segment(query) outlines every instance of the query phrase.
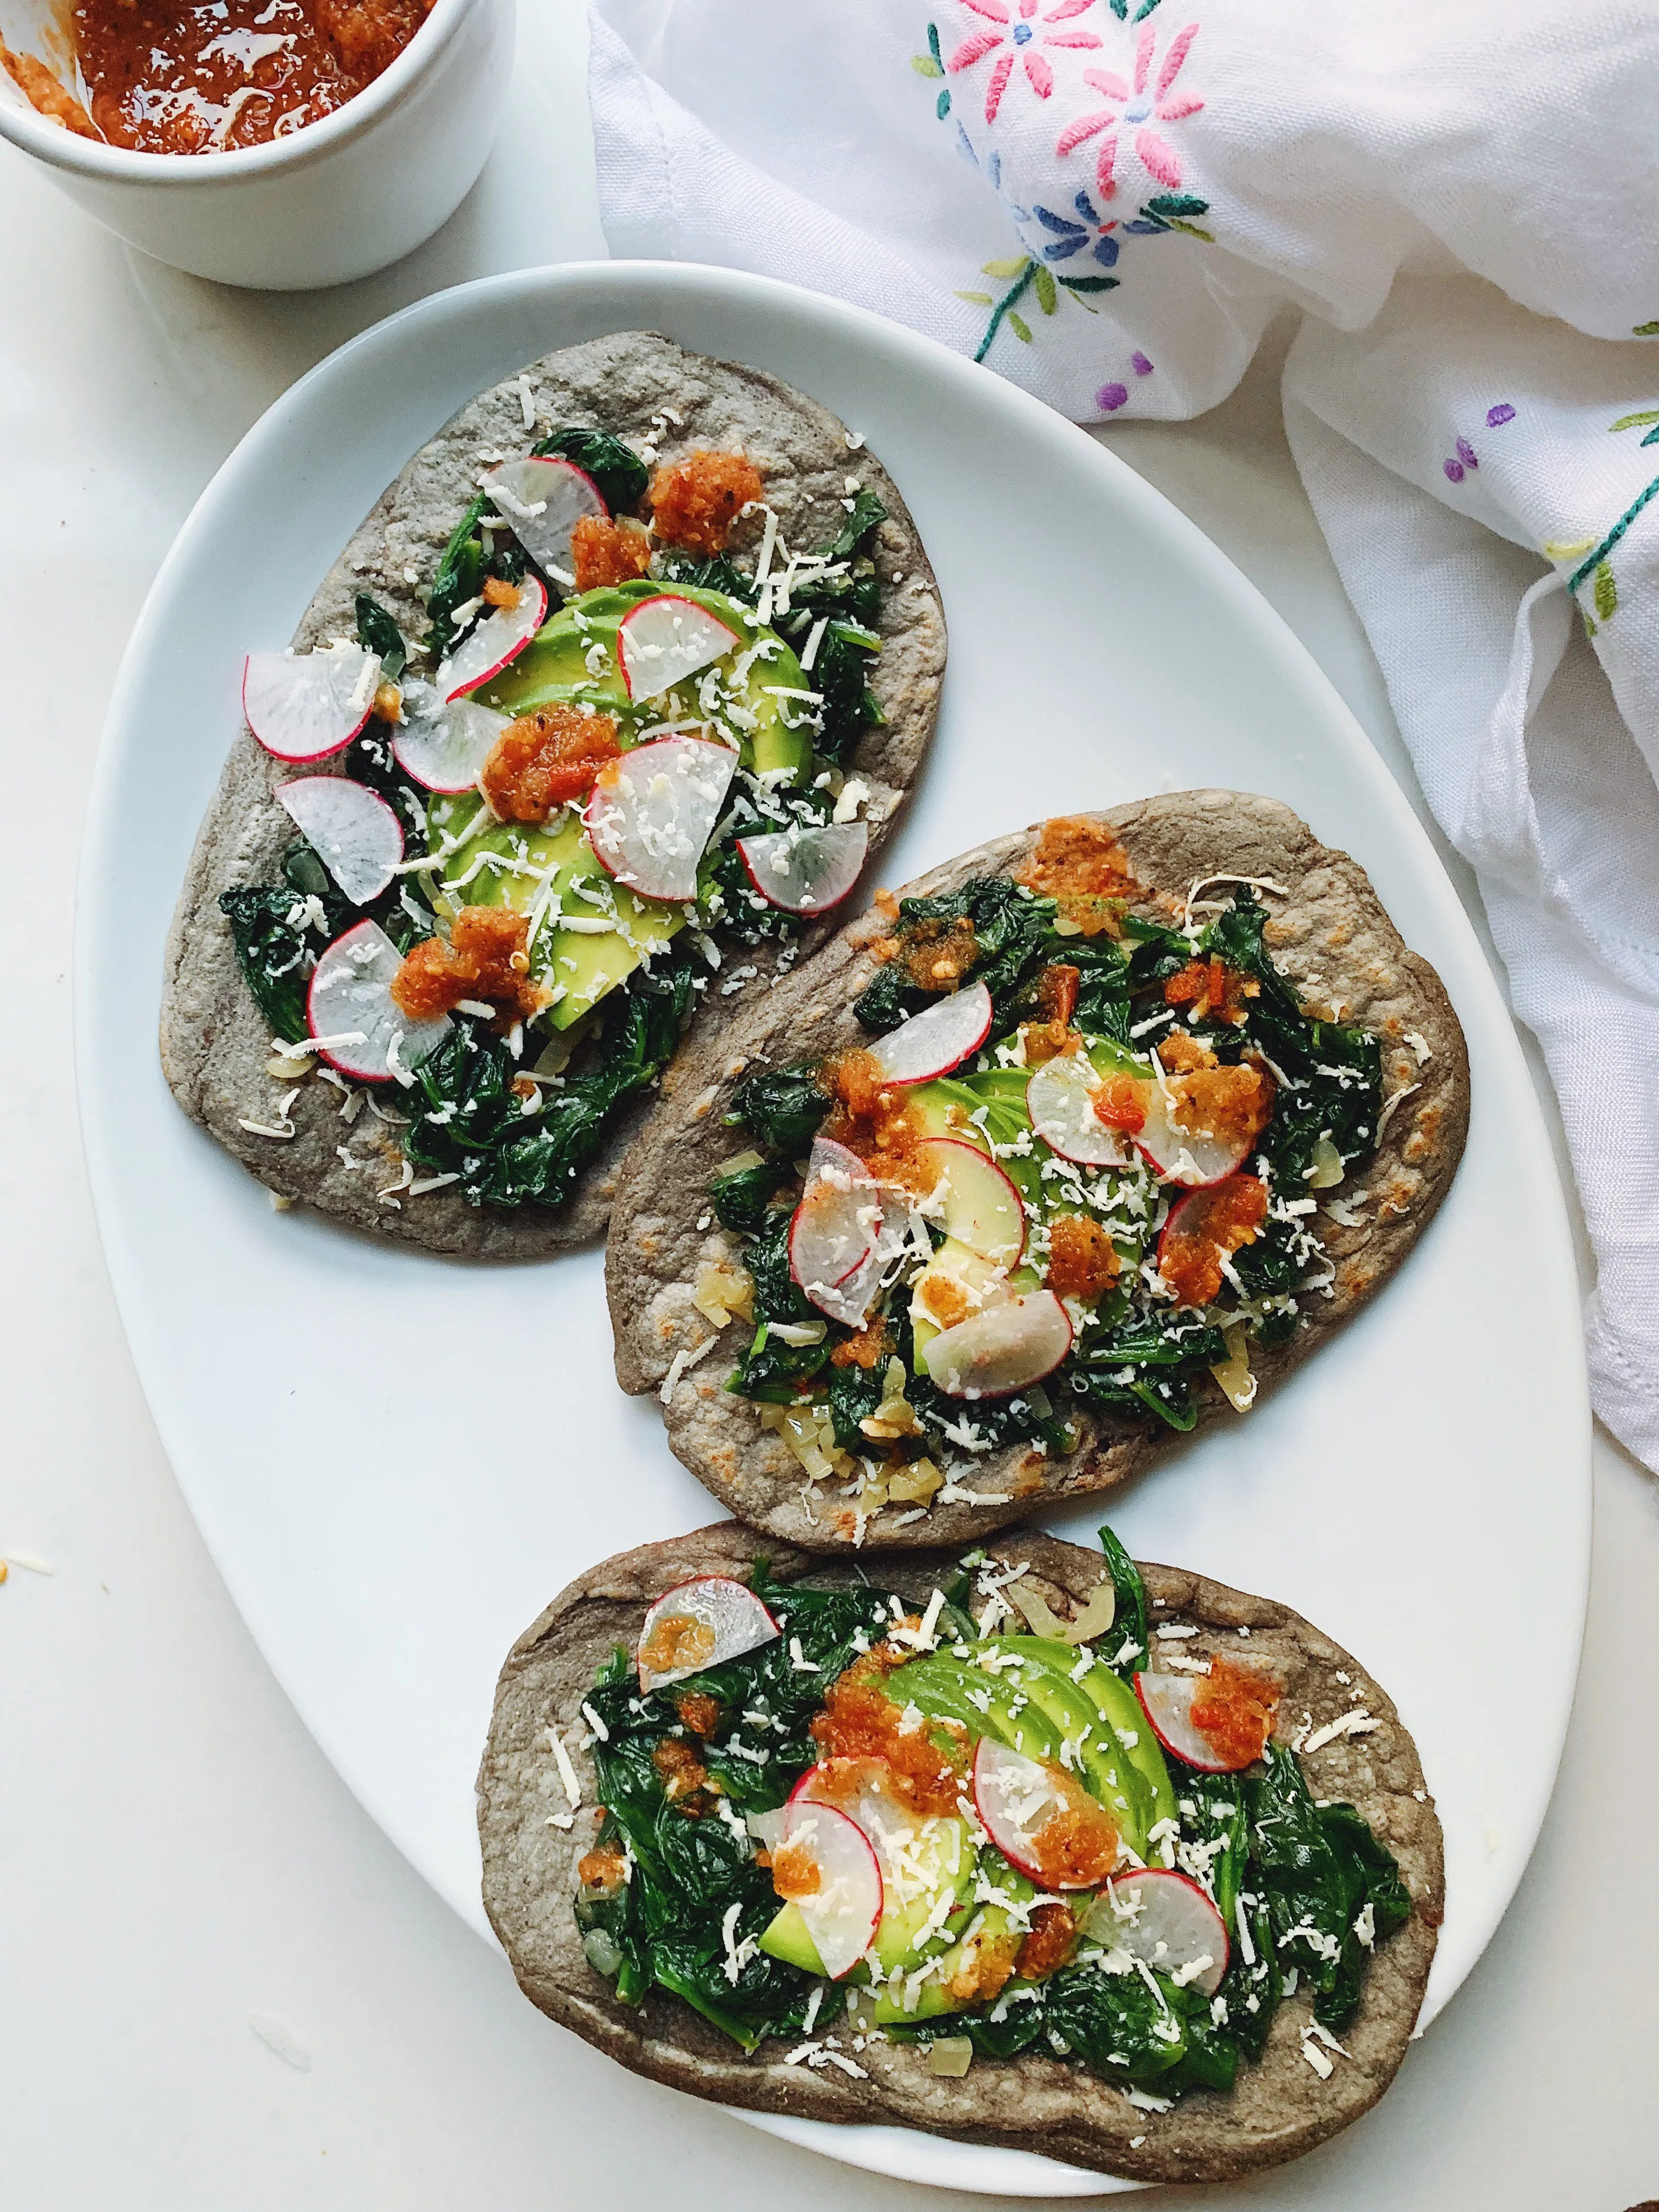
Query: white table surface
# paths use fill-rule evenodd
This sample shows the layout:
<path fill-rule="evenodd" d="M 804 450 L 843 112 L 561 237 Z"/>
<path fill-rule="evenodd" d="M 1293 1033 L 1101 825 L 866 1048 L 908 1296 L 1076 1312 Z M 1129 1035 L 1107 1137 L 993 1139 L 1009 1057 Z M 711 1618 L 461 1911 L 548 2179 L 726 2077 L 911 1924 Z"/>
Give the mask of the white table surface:
<path fill-rule="evenodd" d="M 85 1186 L 75 1116 L 69 987 L 71 894 L 83 800 L 115 667 L 152 575 L 200 488 L 260 410 L 331 348 L 416 296 L 495 269 L 601 254 L 581 72 L 584 39 L 574 0 L 529 0 L 508 130 L 477 188 L 439 238 L 393 271 L 325 295 L 239 295 L 144 263 L 71 209 L 21 155 L 0 148 L 0 722 L 11 824 L 0 1018 L 0 1546 L 51 1563 L 50 1578 L 15 1566 L 0 1592 L 0 2207 L 6 2212 L 265 2212 L 291 2207 L 454 2212 L 500 2205 L 656 2207 L 923 2208 L 932 2193 L 841 2168 L 627 2075 L 544 2020 L 519 1996 L 508 1971 L 393 1852 L 304 1733 L 231 1606 L 168 1474 L 114 1314 Z M 1659 1934 L 1651 1879 L 1659 1802 L 1652 1749 L 1659 1698 L 1659 1521 L 1649 1479 L 1598 1432 L 1595 1589 L 1578 1703 L 1556 1796 L 1529 1874 L 1488 1954 L 1376 2114 L 1311 2159 L 1249 2186 L 1147 2200 L 1335 2212 L 1614 2212 L 1659 2192 L 1659 2100 L 1652 2094 Z M 1338 583 L 1284 444 L 1272 347 L 1233 401 L 1194 426 L 1122 425 L 1103 434 L 1235 557 L 1310 645 L 1422 810 L 1369 648 Z M 1479 1698 L 1525 1698 L 1524 1680 L 1457 1686 Z"/>

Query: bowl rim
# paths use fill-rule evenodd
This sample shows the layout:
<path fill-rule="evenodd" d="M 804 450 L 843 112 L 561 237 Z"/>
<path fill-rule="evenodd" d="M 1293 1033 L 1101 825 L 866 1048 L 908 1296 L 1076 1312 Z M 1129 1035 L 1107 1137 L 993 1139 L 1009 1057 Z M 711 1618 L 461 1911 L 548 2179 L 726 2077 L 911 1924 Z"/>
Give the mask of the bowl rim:
<path fill-rule="evenodd" d="M 405 101 L 451 45 L 466 17 L 486 0 L 434 0 L 429 14 L 401 52 L 382 73 L 338 109 L 283 138 L 251 147 L 185 155 L 137 151 L 86 138 L 41 117 L 9 78 L 0 74 L 0 137 L 52 166 L 87 178 L 191 190 L 304 168 L 365 131 Z"/>

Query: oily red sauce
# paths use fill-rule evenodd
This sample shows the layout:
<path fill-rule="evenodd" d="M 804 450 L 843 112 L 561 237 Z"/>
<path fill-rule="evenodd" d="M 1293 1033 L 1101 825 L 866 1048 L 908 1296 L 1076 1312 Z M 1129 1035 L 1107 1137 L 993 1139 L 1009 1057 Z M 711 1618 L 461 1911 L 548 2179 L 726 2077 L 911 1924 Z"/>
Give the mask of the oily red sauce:
<path fill-rule="evenodd" d="M 1070 1909 L 1062 1904 L 1050 1903 L 1037 1906 L 1032 1913 L 1030 1931 L 1025 1936 L 1018 1953 L 1017 1970 L 1023 1978 L 1040 1979 L 1055 1972 L 1067 1959 L 1076 1932 L 1076 1919 Z"/>
<path fill-rule="evenodd" d="M 1277 1684 L 1256 1672 L 1239 1666 L 1223 1656 L 1212 1658 L 1210 1675 L 1197 1680 L 1191 1710 L 1192 1723 L 1233 1770 L 1244 1766 L 1262 1757 L 1280 1695 Z"/>
<path fill-rule="evenodd" d="M 958 1969 L 947 1985 L 951 1995 L 964 2005 L 994 2001 L 1013 1972 L 1022 1946 L 1021 1937 L 1011 1930 L 994 1937 L 982 1936 L 969 1946 Z"/>
<path fill-rule="evenodd" d="M 95 133 L 123 148 L 162 154 L 190 154 L 250 146 L 287 135 L 342 106 L 382 73 L 423 23 L 432 0 L 210 0 L 185 7 L 172 0 L 79 0 L 73 12 L 76 52 Z"/>
<path fill-rule="evenodd" d="M 811 1730 L 827 1769 L 818 1788 L 828 1797 L 855 1797 L 875 1763 L 884 1787 L 919 1816 L 953 1815 L 966 1785 L 965 1755 L 959 1750 L 947 1751 L 939 1745 L 935 1730 L 950 1729 L 950 1723 L 929 1723 L 903 1732 L 900 1726 L 903 1709 L 887 1695 L 876 1675 L 857 1662 L 830 1688 L 824 1709 L 812 1722 Z"/>
<path fill-rule="evenodd" d="M 702 1692 L 687 1692 L 677 1700 L 676 1707 L 683 1724 L 694 1735 L 705 1739 L 712 1736 L 720 1720 L 720 1706 L 713 1697 Z"/>
<path fill-rule="evenodd" d="M 1171 1031 L 1158 1048 L 1158 1058 L 1175 1097 L 1171 1115 L 1177 1126 L 1194 1134 L 1212 1136 L 1247 1147 L 1255 1140 L 1271 1116 L 1276 1086 L 1266 1070 L 1251 1061 L 1230 1066 L 1183 1031 Z"/>
<path fill-rule="evenodd" d="M 697 449 L 678 462 L 657 470 L 649 493 L 656 538 L 708 557 L 725 550 L 731 526 L 743 508 L 763 496 L 763 478 L 753 463 L 742 455 Z"/>
<path fill-rule="evenodd" d="M 0 40 L 0 67 L 4 69 L 40 115 L 60 124 L 74 134 L 97 140 L 100 135 L 81 101 L 65 88 L 48 66 L 31 54 L 14 52 Z"/>
<path fill-rule="evenodd" d="M 702 1790 L 708 1779 L 707 1771 L 695 1749 L 681 1738 L 665 1737 L 652 1751 L 652 1763 L 662 1782 L 666 1798 L 688 1812 L 702 1808 L 686 1802 Z"/>
<path fill-rule="evenodd" d="M 1016 879 L 1040 895 L 1057 901 L 1062 917 L 1076 924 L 1084 937 L 1121 933 L 1121 904 L 1137 889 L 1126 852 L 1109 830 L 1085 817 L 1054 817 L 1044 823 L 1036 848 Z"/>
<path fill-rule="evenodd" d="M 933 919 L 908 923 L 893 935 L 878 941 L 873 948 L 877 958 L 884 964 L 899 960 L 911 981 L 920 989 L 936 992 L 955 989 L 978 957 L 979 947 L 970 917 L 960 916 L 948 921 Z"/>
<path fill-rule="evenodd" d="M 1050 1224 L 1049 1255 L 1046 1274 L 1047 1286 L 1059 1297 L 1091 1300 L 1099 1296 L 1118 1276 L 1120 1263 L 1115 1247 L 1100 1224 L 1083 1216 L 1063 1216 Z"/>
<path fill-rule="evenodd" d="M 610 717 L 556 703 L 514 720 L 502 732 L 484 763 L 480 780 L 489 805 L 501 819 L 531 823 L 544 823 L 562 805 L 587 796 L 601 768 L 621 756 L 617 726 Z"/>
<path fill-rule="evenodd" d="M 842 1368 L 855 1367 L 868 1372 L 890 1354 L 890 1337 L 888 1324 L 884 1318 L 877 1317 L 859 1332 L 839 1343 L 831 1355 L 831 1366 Z"/>
<path fill-rule="evenodd" d="M 1047 1769 L 1065 1802 L 1030 1838 L 1032 1861 L 1047 1887 L 1081 1888 L 1099 1887 L 1115 1869 L 1121 1850 L 1115 1826 L 1097 1802 L 1058 1768 Z"/>
<path fill-rule="evenodd" d="M 1224 1278 L 1221 1261 L 1255 1239 L 1267 1215 L 1268 1197 L 1266 1187 L 1255 1176 L 1234 1174 L 1211 1186 L 1201 1188 L 1181 1202 L 1178 1217 L 1173 1214 L 1159 1245 L 1158 1269 L 1182 1306 L 1206 1306 L 1218 1296 Z"/>
<path fill-rule="evenodd" d="M 1104 1077 L 1096 1094 L 1092 1111 L 1104 1125 L 1133 1136 L 1146 1127 L 1146 1109 L 1137 1079 L 1122 1072 Z"/>
<path fill-rule="evenodd" d="M 891 1084 L 872 1053 L 855 1049 L 830 1060 L 821 1071 L 819 1079 L 837 1103 L 824 1127 L 823 1134 L 854 1152 L 878 1178 L 926 1194 L 938 1183 L 938 1169 L 927 1151 L 928 1137 L 908 1102 L 907 1090 Z"/>
<path fill-rule="evenodd" d="M 623 1853 L 613 1846 L 605 1846 L 586 1854 L 578 1861 L 577 1872 L 580 1880 L 587 1888 L 613 1896 L 623 1885 L 627 1877 L 627 1863 Z"/>
<path fill-rule="evenodd" d="M 659 1674 L 701 1667 L 713 1652 L 716 1638 L 713 1625 L 691 1614 L 671 1613 L 659 1616 L 641 1649 L 640 1661 L 650 1674 Z"/>
<path fill-rule="evenodd" d="M 615 586 L 647 574 L 650 549 L 648 537 L 641 526 L 586 515 L 576 522 L 571 538 L 571 549 L 575 588 L 579 593 L 597 588 Z"/>
<path fill-rule="evenodd" d="M 1258 980 L 1212 955 L 1204 960 L 1194 959 L 1165 982 L 1164 994 L 1166 1005 L 1189 1009 L 1191 1019 L 1206 1018 L 1236 1024 L 1244 1020 L 1244 1000 L 1261 996 L 1261 985 Z"/>
<path fill-rule="evenodd" d="M 770 1868 L 775 1892 L 786 1901 L 815 1894 L 822 1887 L 822 1871 L 812 1852 L 811 1837 L 804 1835 L 785 1840 L 771 1856 Z"/>
<path fill-rule="evenodd" d="M 469 907 L 462 909 L 454 921 L 449 943 L 435 937 L 413 945 L 390 988 L 394 1003 L 413 1020 L 429 1019 L 453 1011 L 464 1000 L 494 1005 L 503 1024 L 530 1019 L 544 1004 L 546 994 L 528 975 L 528 918 L 501 908 Z"/>

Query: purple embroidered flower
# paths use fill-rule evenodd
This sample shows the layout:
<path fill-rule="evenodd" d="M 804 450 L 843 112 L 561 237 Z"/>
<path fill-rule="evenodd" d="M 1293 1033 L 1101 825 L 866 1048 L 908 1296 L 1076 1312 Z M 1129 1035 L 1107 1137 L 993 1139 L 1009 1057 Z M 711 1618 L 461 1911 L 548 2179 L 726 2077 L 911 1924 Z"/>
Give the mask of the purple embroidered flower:
<path fill-rule="evenodd" d="M 1498 428 L 1515 419 L 1516 411 L 1514 406 L 1508 403 L 1498 403 L 1489 409 L 1486 418 L 1488 428 Z"/>
<path fill-rule="evenodd" d="M 1455 441 L 1456 454 L 1467 469 L 1478 469 L 1479 464 L 1474 448 L 1466 439 L 1460 435 Z"/>
<path fill-rule="evenodd" d="M 1054 236 L 1042 247 L 1042 259 L 1052 263 L 1068 259 L 1088 246 L 1098 264 L 1109 269 L 1116 264 L 1120 250 L 1117 240 L 1109 234 L 1116 228 L 1115 222 L 1103 222 L 1085 191 L 1079 191 L 1073 203 L 1079 222 L 1061 216 L 1038 204 L 1033 210 L 1037 220 Z"/>
<path fill-rule="evenodd" d="M 1153 364 L 1142 352 L 1136 350 L 1131 355 L 1131 365 L 1137 376 L 1146 376 L 1153 373 Z"/>
<path fill-rule="evenodd" d="M 1466 471 L 1462 462 L 1455 459 L 1446 459 L 1443 464 L 1443 472 L 1449 480 L 1455 483 L 1462 483 Z"/>
<path fill-rule="evenodd" d="M 1115 412 L 1126 404 L 1129 396 L 1127 389 L 1123 384 L 1115 382 L 1103 385 L 1096 393 L 1096 403 L 1103 413 Z"/>

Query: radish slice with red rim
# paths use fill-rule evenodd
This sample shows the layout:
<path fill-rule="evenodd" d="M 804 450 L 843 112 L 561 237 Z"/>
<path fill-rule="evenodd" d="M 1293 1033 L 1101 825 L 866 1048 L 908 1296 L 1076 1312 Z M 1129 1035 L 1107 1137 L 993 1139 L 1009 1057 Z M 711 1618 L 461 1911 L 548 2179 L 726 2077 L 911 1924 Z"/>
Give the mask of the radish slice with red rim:
<path fill-rule="evenodd" d="M 396 813 L 383 798 L 345 776 L 319 775 L 295 780 L 278 787 L 274 795 L 305 835 L 340 890 L 354 903 L 364 905 L 386 889 L 404 852 L 404 832 Z"/>
<path fill-rule="evenodd" d="M 391 997 L 391 986 L 404 963 L 401 953 L 375 922 L 365 920 L 334 939 L 324 951 L 311 979 L 307 1000 L 307 1025 L 319 1055 L 342 1073 L 364 1081 L 410 1080 L 410 1072 L 439 1043 L 453 1025 L 447 1014 L 428 1020 L 410 1020 Z"/>
<path fill-rule="evenodd" d="M 441 697 L 449 702 L 479 687 L 509 665 L 534 637 L 546 616 L 549 601 L 546 589 L 537 577 L 527 574 L 517 586 L 518 598 L 514 605 L 495 608 L 438 668 L 434 681 Z"/>
<path fill-rule="evenodd" d="M 1133 1156 L 1130 1144 L 1122 1133 L 1108 1126 L 1094 1110 L 1101 1091 L 1101 1079 L 1085 1054 L 1071 1053 L 1053 1057 L 1035 1071 L 1026 1087 L 1026 1103 L 1035 1133 L 1060 1157 L 1085 1165 L 1123 1165 Z"/>
<path fill-rule="evenodd" d="M 1152 1672 L 1137 1674 L 1133 1680 L 1135 1691 L 1153 1731 L 1164 1748 L 1194 1769 L 1212 1773 L 1235 1771 L 1235 1762 L 1219 1753 L 1215 1745 L 1194 1725 L 1191 1714 L 1194 1696 L 1202 1677 Z M 1253 1762 L 1248 1759 L 1238 1764 L 1247 1765 Z"/>
<path fill-rule="evenodd" d="M 345 642 L 305 654 L 267 652 L 246 655 L 242 684 L 242 704 L 250 729 L 261 746 L 277 758 L 295 763 L 319 760 L 345 747 L 369 719 L 380 670 L 380 659 L 354 642 Z"/>
<path fill-rule="evenodd" d="M 1198 1883 L 1182 1872 L 1152 1868 L 1117 1875 L 1108 1882 L 1085 1917 L 1084 1930 L 1091 1939 L 1140 1960 L 1183 1986 L 1192 1984 L 1206 1998 L 1213 1996 L 1225 1975 L 1231 1950 L 1228 1931 L 1217 1907 Z"/>
<path fill-rule="evenodd" d="M 711 1576 L 688 1580 L 665 1591 L 646 1613 L 638 1646 L 638 1670 L 641 1690 L 647 1692 L 720 1665 L 774 1640 L 781 1632 L 775 1618 L 750 1588 L 732 1577 Z"/>
<path fill-rule="evenodd" d="M 1064 1305 L 1054 1293 L 1044 1289 L 988 1307 L 929 1340 L 922 1356 L 933 1382 L 949 1396 L 968 1400 L 1007 1395 L 1036 1383 L 1059 1366 L 1071 1348 L 1073 1331 Z"/>
<path fill-rule="evenodd" d="M 708 839 L 719 822 L 738 758 L 734 750 L 705 739 L 677 735 L 634 748 L 600 769 L 583 815 L 590 842 L 599 861 L 613 877 L 642 896 L 670 902 L 687 902 L 696 897 L 698 871 Z"/>
<path fill-rule="evenodd" d="M 890 1081 L 906 1085 L 947 1075 L 982 1045 L 993 1024 L 993 1004 L 988 988 L 981 981 L 939 1000 L 894 1030 L 874 1040 L 867 1049 Z"/>
<path fill-rule="evenodd" d="M 532 560 L 562 585 L 573 586 L 571 539 L 576 523 L 586 518 L 607 519 L 611 510 L 592 477 L 568 459 L 553 457 L 534 456 L 501 465 L 488 472 L 479 482 Z"/>
<path fill-rule="evenodd" d="M 1218 1182 L 1237 1169 L 1253 1148 L 1256 1138 L 1196 1133 L 1182 1127 L 1171 1116 L 1172 1095 L 1164 1084 L 1152 1080 L 1140 1088 L 1146 1119 L 1132 1139 L 1162 1180 L 1197 1186 Z"/>
<path fill-rule="evenodd" d="M 869 1302 L 868 1269 L 884 1218 L 878 1186 L 858 1156 L 832 1140 L 818 1138 L 813 1144 L 805 1188 L 790 1224 L 789 1254 L 792 1277 L 811 1304 L 833 1318 L 854 1327 L 861 1325 Z"/>
<path fill-rule="evenodd" d="M 882 1916 L 884 1892 L 878 1861 L 870 1840 L 852 1818 L 815 1799 L 794 1799 L 787 1808 L 782 1852 L 789 1856 L 791 1873 L 816 1872 L 817 1887 L 804 1890 L 791 1881 L 795 1903 L 811 1936 L 824 1972 L 830 1979 L 841 1979 L 865 1955 L 873 1940 Z"/>
<path fill-rule="evenodd" d="M 868 831 L 863 823 L 830 823 L 738 839 L 737 846 L 752 884 L 769 903 L 790 913 L 815 915 L 840 903 L 853 890 L 863 868 L 868 845 Z"/>
<path fill-rule="evenodd" d="M 1064 1879 L 1039 1864 L 1041 1832 L 1059 1815 L 1075 1813 L 1079 1806 L 1092 1803 L 1080 1785 L 1073 1784 L 1042 1764 L 988 1735 L 977 1743 L 971 1771 L 975 1808 L 992 1842 L 1013 1867 L 1043 1888 L 1085 1888 L 1094 1886 L 1090 1878 Z M 1103 1838 L 1109 1816 L 1100 1809 Z"/>
<path fill-rule="evenodd" d="M 927 1206 L 930 1217 L 946 1235 L 997 1266 L 1012 1268 L 1020 1261 L 1026 1239 L 1026 1216 L 1019 1189 L 996 1163 L 975 1146 L 957 1139 L 928 1139 L 926 1152 L 941 1179 Z"/>
<path fill-rule="evenodd" d="M 400 767 L 420 786 L 440 793 L 456 793 L 472 789 L 508 718 L 468 697 L 447 702 L 428 685 L 405 684 L 403 702 L 405 720 L 390 727 L 391 749 Z"/>
<path fill-rule="evenodd" d="M 630 697 L 636 700 L 653 699 L 739 647 L 742 641 L 738 634 L 709 611 L 679 595 L 663 593 L 637 602 L 618 624 L 618 651 L 621 670 Z"/>

